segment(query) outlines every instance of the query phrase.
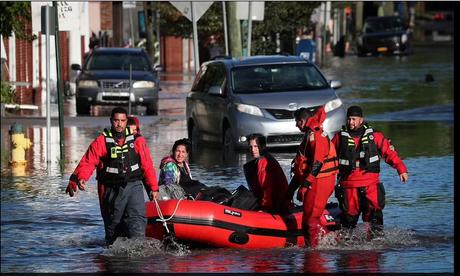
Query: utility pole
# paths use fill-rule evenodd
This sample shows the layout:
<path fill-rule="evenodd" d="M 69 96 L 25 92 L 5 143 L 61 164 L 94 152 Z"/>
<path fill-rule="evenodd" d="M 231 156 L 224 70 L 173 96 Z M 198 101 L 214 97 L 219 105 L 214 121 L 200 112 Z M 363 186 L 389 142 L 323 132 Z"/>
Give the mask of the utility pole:
<path fill-rule="evenodd" d="M 229 53 L 228 36 L 227 19 L 226 6 L 226 2 L 224 1 L 222 1 L 223 15 L 224 34 L 225 46 L 225 53 L 228 57 Z"/>
<path fill-rule="evenodd" d="M 247 56 L 251 56 L 251 48 L 252 30 L 252 2 L 248 2 L 248 24 L 247 49 Z"/>
<path fill-rule="evenodd" d="M 47 142 L 46 143 L 47 152 L 46 156 L 47 168 L 48 173 L 50 173 L 51 161 L 51 145 L 50 141 L 51 139 L 51 135 L 50 100 L 50 21 L 50 9 L 48 5 L 46 5 L 45 13 L 46 35 L 46 111 L 47 109 L 46 116 L 46 127 L 47 125 L 46 138 Z"/>
<path fill-rule="evenodd" d="M 197 23 L 198 19 L 196 17 L 195 3 L 192 1 L 191 4 L 191 15 L 193 30 L 194 53 L 194 66 L 195 70 L 194 73 L 197 74 L 199 70 L 200 65 L 199 58 L 199 54 L 197 28 Z"/>
<path fill-rule="evenodd" d="M 61 162 L 65 160 L 65 150 L 64 127 L 64 123 L 63 118 L 64 120 L 63 107 L 63 92 L 61 74 L 60 51 L 60 42 L 59 27 L 58 6 L 57 2 L 53 1 L 54 12 L 55 20 L 55 44 L 56 62 L 57 82 L 56 89 L 57 87 L 58 107 L 59 128 L 60 138 L 60 160 Z M 61 170 L 63 169 L 61 166 Z"/>
<path fill-rule="evenodd" d="M 236 17 L 236 2 L 226 2 L 228 14 L 227 12 L 227 19 L 229 30 L 230 53 L 232 57 L 241 57 L 242 55 L 241 31 L 239 20 Z"/>

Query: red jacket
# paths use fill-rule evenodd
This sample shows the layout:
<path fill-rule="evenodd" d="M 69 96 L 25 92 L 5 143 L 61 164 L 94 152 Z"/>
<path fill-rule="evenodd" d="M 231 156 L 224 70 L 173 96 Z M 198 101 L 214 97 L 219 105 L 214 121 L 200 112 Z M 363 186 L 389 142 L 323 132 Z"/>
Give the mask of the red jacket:
<path fill-rule="evenodd" d="M 286 177 L 281 167 L 276 159 L 272 157 L 269 153 L 265 152 L 258 159 L 254 160 L 256 166 L 250 167 L 251 166 L 246 166 L 248 170 L 248 183 L 255 197 L 259 199 L 259 206 L 261 210 L 268 211 L 282 211 L 290 209 L 292 203 L 287 199 L 288 183 Z"/>
<path fill-rule="evenodd" d="M 295 161 L 294 171 L 296 180 L 300 185 L 306 180 L 311 183 L 315 183 L 319 173 L 318 169 L 315 169 L 315 164 L 322 164 L 320 171 L 331 164 L 334 168 L 337 165 L 335 149 L 334 151 L 327 135 L 323 130 L 322 125 L 326 117 L 326 114 L 323 107 L 320 107 L 314 116 L 310 117 L 305 124 L 310 130 L 307 131 L 302 142 L 299 147 Z M 303 162 L 298 160 L 302 155 L 305 160 L 303 166 L 299 163 Z M 336 169 L 329 172 L 329 174 L 337 174 L 338 170 Z M 332 162 L 324 162 L 331 159 L 335 160 Z"/>
<path fill-rule="evenodd" d="M 407 169 L 405 165 L 396 152 L 388 139 L 384 137 L 383 133 L 378 131 L 374 131 L 374 141 L 378 150 L 381 154 L 381 159 L 385 160 L 386 163 L 397 170 L 398 174 L 406 173 Z M 368 186 L 374 184 L 380 183 L 379 174 L 380 173 L 368 172 L 358 167 L 351 172 L 345 179 L 340 179 L 341 186 L 347 188 Z M 335 146 L 338 153 L 340 151 L 341 135 L 339 131 L 333 138 L 332 142 Z M 352 137 L 354 141 L 357 149 L 359 146 L 360 140 L 360 136 Z"/>
<path fill-rule="evenodd" d="M 107 152 L 104 134 L 101 134 L 92 142 L 73 173 L 78 179 L 82 179 L 88 181 L 96 167 L 100 168 L 105 165 L 99 161 L 107 155 Z M 153 162 L 146 144 L 144 137 L 138 136 L 135 141 L 134 145 L 134 149 L 140 158 L 140 166 L 143 172 L 144 178 L 144 183 L 150 187 L 152 191 L 158 191 L 158 186 L 155 168 L 153 166 Z M 118 141 L 119 146 L 123 145 L 124 139 Z"/>

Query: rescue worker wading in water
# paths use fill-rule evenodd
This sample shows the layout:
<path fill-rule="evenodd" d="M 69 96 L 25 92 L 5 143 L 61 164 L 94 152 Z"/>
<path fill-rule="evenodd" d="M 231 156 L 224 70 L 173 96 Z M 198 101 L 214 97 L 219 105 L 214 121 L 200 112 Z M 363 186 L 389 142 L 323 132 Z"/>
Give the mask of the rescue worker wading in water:
<path fill-rule="evenodd" d="M 106 129 L 92 142 L 70 178 L 66 191 L 72 198 L 78 189 L 86 190 L 86 182 L 91 176 L 95 168 L 97 168 L 96 179 L 104 184 L 103 199 L 104 209 L 108 211 L 108 216 L 104 216 L 107 245 L 113 243 L 116 238 L 116 232 L 124 220 L 126 224 L 128 238 L 145 237 L 145 230 L 147 221 L 145 215 L 146 211 L 144 198 L 143 179 L 150 188 L 150 200 L 158 197 L 158 190 L 156 174 L 150 154 L 144 138 L 140 136 L 134 136 L 127 127 L 127 113 L 125 109 L 119 107 L 112 109 L 111 118 L 111 130 Z"/>
<path fill-rule="evenodd" d="M 342 226 L 348 228 L 355 228 L 361 212 L 363 221 L 371 223 L 368 229 L 369 238 L 378 231 L 383 230 L 383 209 L 385 205 L 385 192 L 383 184 L 379 181 L 380 163 L 381 157 L 391 166 L 396 169 L 403 183 L 408 182 L 408 174 L 407 169 L 395 150 L 389 139 L 385 138 L 382 132 L 376 131 L 364 121 L 362 109 L 357 106 L 351 106 L 347 111 L 347 127 L 343 126 L 341 131 L 336 134 L 332 140 L 338 153 L 339 161 L 339 180 L 335 191 L 335 195 L 339 201 L 339 205 L 342 211 L 341 222 Z"/>
<path fill-rule="evenodd" d="M 334 189 L 338 167 L 336 152 L 327 135 L 323 130 L 322 124 L 326 117 L 325 108 L 321 106 L 314 114 L 306 108 L 300 108 L 294 112 L 296 124 L 300 131 L 305 133 L 303 140 L 298 149 L 297 154 L 292 163 L 292 168 L 293 178 L 289 188 L 291 199 L 295 190 L 300 186 L 297 195 L 297 199 L 303 203 L 303 209 L 302 226 L 306 245 L 315 248 L 318 244 L 318 239 L 323 230 L 320 224 L 320 218 L 326 206 L 328 198 L 330 197 Z"/>

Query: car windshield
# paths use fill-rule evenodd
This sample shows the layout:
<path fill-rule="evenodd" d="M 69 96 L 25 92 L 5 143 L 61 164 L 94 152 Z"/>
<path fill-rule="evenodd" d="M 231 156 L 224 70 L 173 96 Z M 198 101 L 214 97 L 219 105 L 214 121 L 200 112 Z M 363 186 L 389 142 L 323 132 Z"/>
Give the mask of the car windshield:
<path fill-rule="evenodd" d="M 132 66 L 132 71 L 150 71 L 150 66 L 148 60 L 144 56 L 140 54 L 120 53 L 105 53 L 97 52 L 91 55 L 86 65 L 86 70 L 115 70 L 130 71 L 130 63 Z"/>
<path fill-rule="evenodd" d="M 402 30 L 402 26 L 401 21 L 397 18 L 381 18 L 379 19 L 366 21 L 364 25 L 364 32 L 367 33 L 390 32 L 400 31 Z"/>
<path fill-rule="evenodd" d="M 277 64 L 237 67 L 233 68 L 232 73 L 233 93 L 249 93 L 282 92 L 306 90 L 312 90 L 328 88 L 329 86 L 327 82 L 317 69 L 313 65 L 304 63 L 300 63 L 296 64 Z"/>

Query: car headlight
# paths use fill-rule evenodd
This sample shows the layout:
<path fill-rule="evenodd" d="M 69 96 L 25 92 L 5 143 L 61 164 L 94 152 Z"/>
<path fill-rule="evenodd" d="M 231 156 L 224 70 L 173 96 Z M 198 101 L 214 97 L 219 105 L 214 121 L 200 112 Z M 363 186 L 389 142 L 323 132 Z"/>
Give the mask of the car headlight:
<path fill-rule="evenodd" d="M 401 39 L 401 43 L 405 44 L 407 42 L 408 38 L 407 34 L 402 34 Z"/>
<path fill-rule="evenodd" d="M 137 81 L 133 83 L 133 88 L 153 88 L 155 87 L 155 83 L 151 81 Z"/>
<path fill-rule="evenodd" d="M 324 107 L 325 111 L 325 112 L 329 112 L 338 108 L 342 105 L 342 101 L 338 98 L 333 100 L 332 100 L 326 103 Z"/>
<path fill-rule="evenodd" d="M 237 110 L 240 112 L 263 117 L 263 113 L 262 113 L 261 109 L 256 106 L 243 104 L 235 104 Z"/>
<path fill-rule="evenodd" d="M 80 80 L 78 84 L 79 87 L 82 88 L 91 88 L 98 87 L 98 85 L 97 81 L 91 80 Z"/>

